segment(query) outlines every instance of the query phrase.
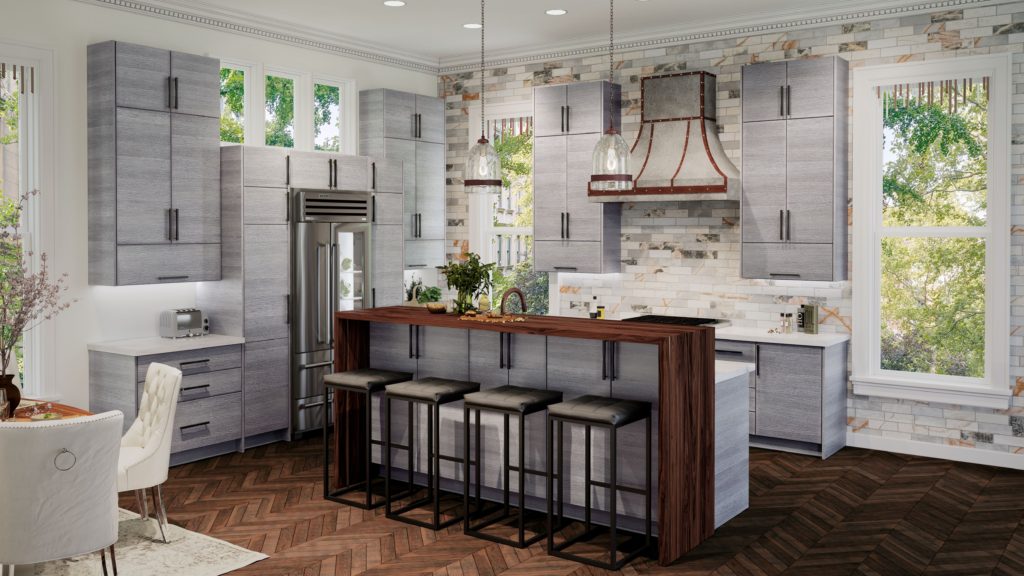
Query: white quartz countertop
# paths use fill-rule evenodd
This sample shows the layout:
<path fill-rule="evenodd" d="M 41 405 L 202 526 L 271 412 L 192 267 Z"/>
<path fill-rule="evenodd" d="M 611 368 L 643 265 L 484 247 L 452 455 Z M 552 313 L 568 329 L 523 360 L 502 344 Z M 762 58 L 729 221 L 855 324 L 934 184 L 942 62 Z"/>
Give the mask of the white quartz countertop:
<path fill-rule="evenodd" d="M 170 338 L 155 337 L 88 343 L 88 350 L 93 351 L 138 357 L 143 356 L 193 350 L 216 347 L 243 344 L 246 340 L 242 337 L 211 334 L 204 336 L 174 339 Z"/>
<path fill-rule="evenodd" d="M 715 382 L 716 384 L 730 380 L 747 374 L 754 370 L 754 365 L 750 363 L 727 361 L 716 360 L 715 365 Z"/>
<path fill-rule="evenodd" d="M 769 333 L 767 329 L 735 327 L 716 328 L 715 339 L 767 343 L 825 348 L 846 342 L 851 338 L 849 334 L 839 333 L 807 334 L 803 333 L 777 334 Z"/>

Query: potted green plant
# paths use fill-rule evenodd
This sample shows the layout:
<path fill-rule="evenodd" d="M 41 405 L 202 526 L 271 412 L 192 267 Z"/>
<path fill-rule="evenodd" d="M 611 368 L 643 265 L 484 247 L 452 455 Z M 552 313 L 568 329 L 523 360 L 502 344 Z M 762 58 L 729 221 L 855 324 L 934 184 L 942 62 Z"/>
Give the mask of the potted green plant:
<path fill-rule="evenodd" d="M 451 262 L 439 269 L 446 276 L 447 288 L 455 290 L 457 294 L 454 304 L 454 311 L 460 315 L 474 309 L 473 298 L 491 287 L 492 282 L 491 273 L 495 267 L 494 263 L 482 264 L 479 255 L 475 253 L 469 253 L 463 262 Z"/>

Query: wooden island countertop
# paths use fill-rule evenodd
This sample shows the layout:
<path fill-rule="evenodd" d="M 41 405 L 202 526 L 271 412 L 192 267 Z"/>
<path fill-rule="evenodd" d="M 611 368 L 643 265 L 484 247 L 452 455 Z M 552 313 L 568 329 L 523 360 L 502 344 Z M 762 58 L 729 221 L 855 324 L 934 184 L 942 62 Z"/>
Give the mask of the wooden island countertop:
<path fill-rule="evenodd" d="M 658 428 L 658 554 L 660 563 L 668 564 L 676 561 L 714 533 L 715 439 L 715 333 L 714 328 L 648 324 L 566 317 L 524 315 L 525 321 L 497 323 L 459 319 L 456 315 L 429 313 L 424 307 L 388 307 L 335 313 L 335 372 L 369 366 L 369 323 L 386 323 L 468 330 L 483 330 L 554 337 L 625 342 L 657 345 L 659 349 L 658 401 L 660 413 Z M 342 484 L 362 477 L 361 459 L 355 456 L 363 451 L 362 401 L 354 395 L 336 394 L 334 404 L 335 416 L 344 421 L 344 434 L 336 434 L 348 446 L 339 446 L 339 462 L 348 463 L 339 467 L 338 479 Z"/>

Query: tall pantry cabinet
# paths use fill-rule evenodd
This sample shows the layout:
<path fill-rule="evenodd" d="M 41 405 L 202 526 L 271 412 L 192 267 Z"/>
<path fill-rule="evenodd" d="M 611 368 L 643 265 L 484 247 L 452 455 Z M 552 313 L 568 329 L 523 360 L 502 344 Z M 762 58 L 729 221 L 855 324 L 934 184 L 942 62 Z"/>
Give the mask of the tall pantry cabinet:
<path fill-rule="evenodd" d="M 217 59 L 120 42 L 109 41 L 88 46 L 88 150 L 89 282 L 103 286 L 205 281 L 220 279 L 221 253 L 219 130 L 219 63 Z"/>
<path fill-rule="evenodd" d="M 429 268 L 442 265 L 446 262 L 445 250 L 446 210 L 445 191 L 446 186 L 445 129 L 444 103 L 442 99 L 386 89 L 360 91 L 360 154 L 376 158 L 403 162 L 404 182 L 403 230 L 404 242 L 404 269 Z"/>
<path fill-rule="evenodd" d="M 749 65 L 742 69 L 742 185 L 741 218 L 742 235 L 741 274 L 743 278 L 837 281 L 845 280 L 847 272 L 847 208 L 848 62 L 842 58 L 831 57 Z"/>

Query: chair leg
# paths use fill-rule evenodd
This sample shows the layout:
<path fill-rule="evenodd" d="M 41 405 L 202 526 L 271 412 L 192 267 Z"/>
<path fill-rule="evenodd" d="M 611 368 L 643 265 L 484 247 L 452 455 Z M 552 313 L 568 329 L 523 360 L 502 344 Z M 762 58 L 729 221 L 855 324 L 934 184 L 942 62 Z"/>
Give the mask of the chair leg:
<path fill-rule="evenodd" d="M 108 573 L 106 559 L 105 549 L 101 549 L 100 554 L 101 552 L 101 562 L 102 572 L 103 576 L 108 576 Z"/>
<path fill-rule="evenodd" d="M 158 525 L 161 534 L 161 538 L 164 543 L 168 543 L 165 531 L 166 518 L 165 513 L 162 513 L 163 508 L 160 488 L 159 485 L 151 488 L 154 502 L 154 511 Z"/>
<path fill-rule="evenodd" d="M 148 505 L 148 500 L 145 493 L 145 489 L 141 490 L 135 490 L 136 497 L 140 515 L 147 520 L 149 518 Z"/>
<path fill-rule="evenodd" d="M 110 552 L 112 569 L 114 576 L 118 576 L 118 570 L 117 566 L 115 548 L 115 544 L 111 544 L 109 548 Z"/>

